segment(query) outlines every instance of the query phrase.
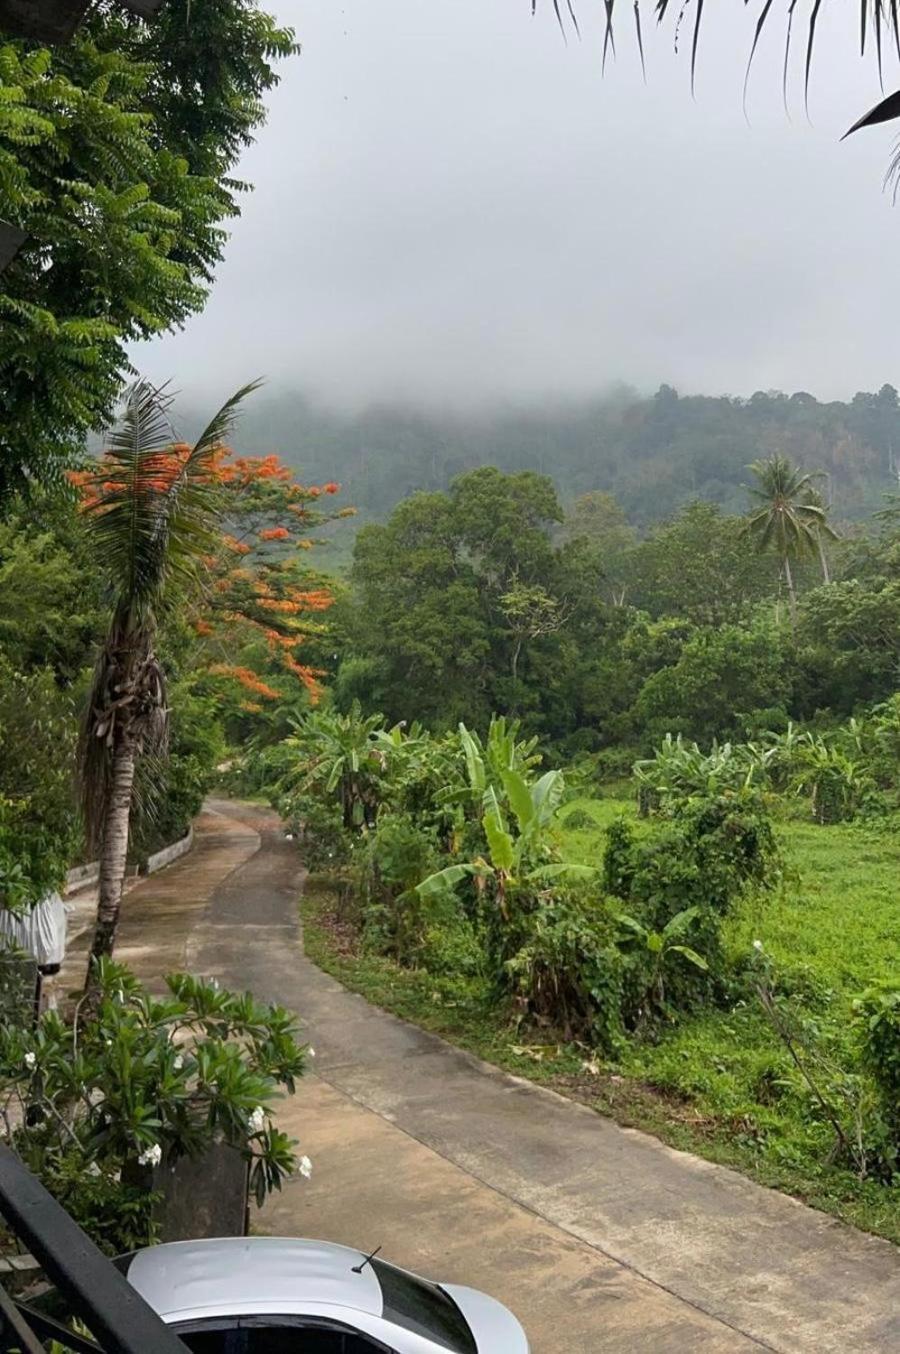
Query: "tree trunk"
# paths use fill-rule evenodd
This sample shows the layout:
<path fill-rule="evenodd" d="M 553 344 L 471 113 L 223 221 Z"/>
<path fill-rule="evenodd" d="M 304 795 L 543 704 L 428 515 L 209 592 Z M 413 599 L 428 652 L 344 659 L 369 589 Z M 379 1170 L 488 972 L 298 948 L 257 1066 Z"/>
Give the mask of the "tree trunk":
<path fill-rule="evenodd" d="M 824 582 L 826 585 L 830 583 L 830 573 L 828 563 L 827 555 L 825 550 L 824 541 L 821 533 L 817 533 L 817 540 L 820 563 Z"/>
<path fill-rule="evenodd" d="M 135 753 L 133 743 L 124 740 L 115 751 L 111 777 L 110 792 L 102 836 L 97 920 L 86 977 L 86 990 L 90 991 L 94 985 L 96 962 L 100 957 L 112 955 L 120 913 L 123 887 L 126 869 L 133 784 L 135 771 Z"/>
<path fill-rule="evenodd" d="M 520 636 L 517 640 L 513 650 L 511 668 L 511 675 L 514 684 L 517 680 L 518 663 L 523 643 L 523 637 Z"/>
<path fill-rule="evenodd" d="M 786 582 L 789 598 L 790 611 L 792 624 L 796 624 L 797 614 L 797 603 L 796 592 L 789 557 L 786 553 L 783 558 L 783 564 Z"/>

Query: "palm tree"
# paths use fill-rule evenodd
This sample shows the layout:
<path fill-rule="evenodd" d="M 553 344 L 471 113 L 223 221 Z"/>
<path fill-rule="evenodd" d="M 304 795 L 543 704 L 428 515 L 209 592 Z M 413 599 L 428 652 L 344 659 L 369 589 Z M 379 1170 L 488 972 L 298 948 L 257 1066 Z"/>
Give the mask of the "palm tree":
<path fill-rule="evenodd" d="M 821 510 L 823 515 L 812 522 L 824 584 L 830 584 L 830 571 L 828 558 L 825 546 L 825 539 L 839 539 L 839 533 L 828 523 L 827 518 L 829 507 L 821 493 L 813 486 L 808 490 L 807 497 L 811 505 Z"/>
<path fill-rule="evenodd" d="M 778 454 L 753 462 L 749 467 L 757 477 L 757 484 L 748 490 L 759 506 L 751 508 L 746 520 L 745 530 L 755 541 L 760 551 L 774 548 L 788 589 L 792 619 L 796 617 L 796 590 L 791 564 L 816 551 L 822 533 L 836 535 L 828 524 L 825 510 L 813 484 L 814 476 L 793 465 L 786 457 Z"/>
<path fill-rule="evenodd" d="M 90 990 L 99 957 L 112 953 L 120 912 L 137 762 L 141 755 L 163 754 L 166 748 L 168 717 L 165 674 L 154 650 L 158 622 L 171 598 L 172 585 L 195 582 L 199 560 L 211 550 L 221 500 L 213 472 L 216 454 L 220 451 L 242 400 L 256 385 L 244 387 L 221 408 L 193 446 L 177 443 L 168 416 L 171 398 L 145 381 L 139 381 L 126 392 L 123 413 L 97 468 L 88 481 L 87 526 L 99 569 L 110 589 L 111 617 L 106 638 L 96 663 L 81 736 L 79 763 L 81 797 L 88 840 L 100 853 L 99 902 L 87 978 Z"/>

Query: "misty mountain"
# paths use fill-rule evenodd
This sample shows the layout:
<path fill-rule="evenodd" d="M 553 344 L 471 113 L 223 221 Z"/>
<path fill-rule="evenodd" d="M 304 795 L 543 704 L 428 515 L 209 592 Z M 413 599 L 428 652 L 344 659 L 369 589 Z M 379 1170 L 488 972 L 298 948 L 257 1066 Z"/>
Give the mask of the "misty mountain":
<path fill-rule="evenodd" d="M 863 518 L 879 507 L 884 493 L 897 488 L 900 463 L 900 402 L 895 388 L 885 385 L 878 394 L 858 393 L 850 402 L 820 402 L 808 393 L 759 392 L 748 398 L 683 396 L 665 385 L 649 398 L 624 389 L 592 402 L 462 416 L 384 406 L 353 414 L 330 411 L 286 390 L 266 389 L 249 400 L 235 439 L 238 450 L 249 455 L 277 452 L 310 483 L 337 479 L 343 486 L 342 502 L 355 504 L 363 520 L 383 519 L 400 499 L 415 491 L 442 489 L 459 473 L 488 463 L 507 471 L 529 468 L 553 477 L 564 503 L 591 489 L 613 492 L 634 524 L 643 526 L 666 518 L 691 499 L 709 499 L 736 513 L 746 510 L 747 463 L 779 450 L 808 469 L 823 471 L 823 489 L 838 521 Z"/>

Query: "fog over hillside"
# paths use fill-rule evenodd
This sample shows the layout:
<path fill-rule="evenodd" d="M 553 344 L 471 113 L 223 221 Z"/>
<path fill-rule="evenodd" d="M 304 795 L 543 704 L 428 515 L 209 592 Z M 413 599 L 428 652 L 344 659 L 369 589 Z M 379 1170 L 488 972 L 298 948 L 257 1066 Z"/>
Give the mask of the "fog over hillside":
<path fill-rule="evenodd" d="M 355 412 L 381 402 L 470 409 L 493 403 L 587 399 L 619 379 L 651 392 L 664 382 L 705 394 L 807 389 L 830 399 L 900 381 L 900 271 L 893 265 L 900 220 L 881 184 L 894 138 L 890 128 L 839 137 L 881 95 L 873 46 L 858 60 L 858 5 L 819 5 L 808 117 L 802 100 L 806 12 L 798 11 L 786 110 L 782 102 L 783 8 L 776 6 L 756 55 L 745 111 L 741 92 L 759 6 L 705 6 L 694 96 L 690 79 L 690 13 L 678 54 L 673 49 L 673 26 L 645 31 L 646 85 L 625 5 L 615 60 L 602 73 L 603 0 L 579 0 L 580 39 L 561 37 L 550 0 L 541 0 L 532 19 L 530 0 L 394 0 L 388 14 L 369 0 L 276 0 L 273 9 L 296 28 L 304 52 L 283 65 L 281 86 L 267 100 L 270 118 L 239 170 L 256 189 L 245 197 L 207 309 L 184 329 L 132 354 L 139 369 L 211 398 L 260 374 Z M 885 89 L 896 87 L 896 54 L 885 44 Z"/>
<path fill-rule="evenodd" d="M 853 521 L 880 507 L 884 493 L 897 488 L 897 466 L 900 461 L 900 406 L 894 387 L 855 395 L 849 402 L 820 402 L 808 393 L 757 392 L 748 398 L 685 396 L 666 385 L 647 398 L 622 386 L 590 401 L 555 402 L 539 409 L 506 405 L 476 414 L 427 412 L 397 405 L 374 406 L 359 413 L 339 412 L 274 385 L 249 399 L 234 439 L 236 449 L 249 454 L 278 453 L 308 481 L 339 480 L 344 487 L 342 501 L 356 504 L 363 519 L 384 517 L 398 500 L 417 490 L 443 489 L 455 475 L 478 465 L 493 464 L 505 470 L 532 469 L 552 477 L 565 503 L 595 488 L 614 492 L 633 523 L 643 526 L 666 517 L 690 499 L 708 498 L 737 513 L 746 509 L 747 463 L 779 449 L 809 469 L 824 471 L 823 487 L 838 519 Z M 198 425 L 202 411 L 185 396 L 178 404 L 185 429 Z"/>

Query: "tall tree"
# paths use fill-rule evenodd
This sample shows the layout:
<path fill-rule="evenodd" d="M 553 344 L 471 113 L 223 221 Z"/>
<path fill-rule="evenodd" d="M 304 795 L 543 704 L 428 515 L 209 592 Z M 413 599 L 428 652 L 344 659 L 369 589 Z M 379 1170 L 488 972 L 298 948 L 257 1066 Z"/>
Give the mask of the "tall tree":
<path fill-rule="evenodd" d="M 776 454 L 749 465 L 758 482 L 748 490 L 758 506 L 751 508 L 746 520 L 746 530 L 760 551 L 774 549 L 787 586 L 792 618 L 796 618 L 796 591 L 792 563 L 816 551 L 822 533 L 835 534 L 828 524 L 827 515 L 813 482 L 814 476 L 793 465 L 786 457 Z"/>
<path fill-rule="evenodd" d="M 264 117 L 263 94 L 276 81 L 274 62 L 296 50 L 292 32 L 281 27 L 251 0 L 168 0 L 151 25 L 101 2 L 69 43 L 51 51 L 24 40 L 6 41 L 0 31 L 0 218 L 25 232 L 27 241 L 0 277 L 0 507 L 14 491 L 56 477 L 79 456 L 86 434 L 107 424 L 129 367 L 126 345 L 176 326 L 202 307 L 226 238 L 223 225 L 238 212 L 239 182 L 231 176 L 237 157 Z"/>
<path fill-rule="evenodd" d="M 165 675 L 154 648 L 160 616 L 173 597 L 173 585 L 194 583 L 199 566 L 215 545 L 214 527 L 223 505 L 215 470 L 216 461 L 240 403 L 253 386 L 240 391 L 219 410 L 193 446 L 176 444 L 168 417 L 168 398 L 146 382 L 138 382 L 127 393 L 123 415 L 91 480 L 87 509 L 88 532 L 113 602 L 107 636 L 97 660 L 81 739 L 80 780 L 87 837 L 100 849 L 99 903 L 88 976 L 90 986 L 98 957 L 112 953 L 120 912 L 137 760 L 141 755 L 159 753 L 165 749 L 168 715 Z"/>

